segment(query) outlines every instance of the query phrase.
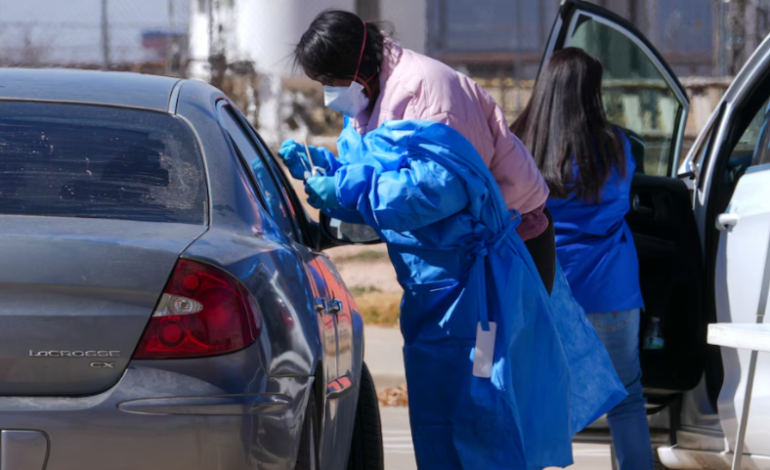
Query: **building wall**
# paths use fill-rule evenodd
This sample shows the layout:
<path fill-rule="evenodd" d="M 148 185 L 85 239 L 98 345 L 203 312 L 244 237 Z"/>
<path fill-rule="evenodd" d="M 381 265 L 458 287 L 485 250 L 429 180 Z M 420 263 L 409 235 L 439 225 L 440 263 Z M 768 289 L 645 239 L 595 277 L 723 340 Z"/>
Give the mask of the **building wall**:
<path fill-rule="evenodd" d="M 481 2 L 474 0 L 428 0 L 428 52 L 435 57 L 472 74 L 489 77 L 514 76 L 518 79 L 531 79 L 535 77 L 544 46 L 559 8 L 560 0 L 488 0 Z M 676 72 L 682 75 L 710 75 L 713 69 L 713 10 L 711 2 L 704 0 L 592 0 L 592 2 L 610 10 L 627 19 L 646 35 L 670 63 Z"/>
<path fill-rule="evenodd" d="M 380 5 L 381 19 L 392 23 L 395 29 L 395 38 L 405 47 L 420 53 L 425 53 L 427 41 L 427 14 L 428 4 L 427 0 L 382 0 Z"/>

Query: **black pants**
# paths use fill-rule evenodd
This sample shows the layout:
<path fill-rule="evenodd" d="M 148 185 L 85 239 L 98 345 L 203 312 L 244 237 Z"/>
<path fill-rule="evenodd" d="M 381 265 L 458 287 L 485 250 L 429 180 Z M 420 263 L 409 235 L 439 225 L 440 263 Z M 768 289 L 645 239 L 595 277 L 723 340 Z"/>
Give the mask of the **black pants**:
<path fill-rule="evenodd" d="M 533 259 L 542 280 L 550 296 L 554 285 L 556 262 L 555 239 L 555 231 L 552 216 L 548 210 L 544 208 L 544 213 L 547 217 L 549 222 L 547 229 L 540 235 L 524 242 Z"/>

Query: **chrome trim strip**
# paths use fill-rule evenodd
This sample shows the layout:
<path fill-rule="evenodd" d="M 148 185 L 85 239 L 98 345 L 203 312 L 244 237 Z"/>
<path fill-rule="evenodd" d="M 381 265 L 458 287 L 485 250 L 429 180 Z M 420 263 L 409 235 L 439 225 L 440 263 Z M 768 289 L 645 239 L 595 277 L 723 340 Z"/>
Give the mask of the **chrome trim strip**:
<path fill-rule="evenodd" d="M 188 397 L 156 398 L 133 400 L 122 402 L 117 406 L 121 411 L 134 414 L 175 415 L 244 415 L 280 412 L 290 409 L 292 402 L 288 396 L 276 394 L 253 394 L 249 395 L 223 395 Z"/>

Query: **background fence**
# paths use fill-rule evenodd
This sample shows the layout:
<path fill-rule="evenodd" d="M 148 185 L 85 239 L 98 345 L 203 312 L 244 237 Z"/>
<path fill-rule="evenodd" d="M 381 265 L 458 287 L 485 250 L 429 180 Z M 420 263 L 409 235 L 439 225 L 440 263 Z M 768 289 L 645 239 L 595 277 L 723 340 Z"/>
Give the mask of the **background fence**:
<path fill-rule="evenodd" d="M 16 66 L 63 66 L 121 68 L 144 62 L 178 62 L 169 66 L 170 72 L 179 73 L 188 57 L 188 35 L 191 18 L 196 12 L 224 18 L 209 32 L 210 40 L 220 42 L 238 20 L 221 13 L 240 3 L 249 4 L 256 0 L 64 0 L 0 0 L 0 64 Z M 473 75 L 488 79 L 514 76 L 520 79 L 534 79 L 542 50 L 561 0 L 422 0 L 414 2 L 414 15 L 425 15 L 425 48 L 427 53 Z M 734 74 L 770 30 L 770 0 L 593 0 L 599 4 L 627 18 L 649 37 L 681 76 L 724 76 Z M 349 3 L 365 17 L 381 14 L 385 0 L 356 0 L 352 2 L 325 0 L 321 2 L 306 2 L 312 11 L 302 11 L 303 23 L 315 13 L 312 4 L 318 3 L 317 10 Z M 270 47 L 269 38 L 257 31 L 234 31 L 235 36 L 248 36 L 254 48 Z M 265 8 L 250 8 L 248 13 L 256 17 L 271 14 Z M 296 0 L 276 0 L 280 3 L 289 3 Z"/>
<path fill-rule="evenodd" d="M 191 4 L 190 0 L 27 0 L 20 2 L 13 0 L 0 0 L 0 66 L 96 68 L 122 70 L 145 70 L 179 76 L 185 73 L 187 54 L 187 34 Z"/>
<path fill-rule="evenodd" d="M 312 139 L 316 135 L 334 135 L 341 122 L 335 113 L 324 112 L 319 87 L 295 77 L 263 75 L 263 66 L 249 52 L 285 48 L 290 34 L 277 39 L 274 33 L 289 30 L 297 38 L 311 17 L 326 7 L 352 8 L 371 20 L 391 12 L 397 34 L 413 39 L 424 37 L 424 51 L 476 79 L 492 93 L 512 121 L 527 102 L 543 48 L 561 0 L 408 0 L 411 15 L 395 15 L 393 0 L 139 0 L 0 0 L 0 66 L 57 67 L 122 70 L 206 78 L 230 94 L 259 126 L 266 100 L 271 102 L 277 125 L 276 139 L 301 129 Z M 692 102 L 687 134 L 690 140 L 698 132 L 733 75 L 770 30 L 770 0 L 617 0 L 597 0 L 593 1 L 632 21 L 658 48 L 687 85 Z M 654 132 L 656 123 L 665 122 L 666 108 L 646 110 L 643 118 L 650 122 L 650 132 Z M 254 25 L 269 25 L 273 17 L 282 18 L 272 32 Z M 288 10 L 297 17 L 286 20 Z M 413 19 L 423 14 L 422 22 Z"/>

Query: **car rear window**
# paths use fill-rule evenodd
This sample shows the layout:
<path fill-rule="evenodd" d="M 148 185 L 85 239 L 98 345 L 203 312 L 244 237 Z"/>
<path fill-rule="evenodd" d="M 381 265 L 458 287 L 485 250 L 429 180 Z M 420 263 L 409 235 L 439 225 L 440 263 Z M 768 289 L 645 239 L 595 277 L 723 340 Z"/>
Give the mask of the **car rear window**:
<path fill-rule="evenodd" d="M 194 224 L 205 224 L 207 211 L 207 195 L 202 159 L 193 133 L 188 125 L 180 119 L 164 113 L 101 106 L 22 102 L 0 102 L 0 214 L 16 215 L 101 218 Z"/>

